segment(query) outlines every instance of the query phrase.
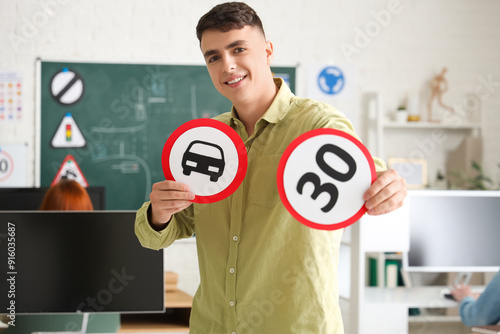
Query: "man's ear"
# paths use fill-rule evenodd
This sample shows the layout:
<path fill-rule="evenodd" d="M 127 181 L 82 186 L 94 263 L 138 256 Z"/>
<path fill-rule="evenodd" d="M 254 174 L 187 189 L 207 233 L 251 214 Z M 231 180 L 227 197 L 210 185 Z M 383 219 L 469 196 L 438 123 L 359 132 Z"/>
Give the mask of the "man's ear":
<path fill-rule="evenodd" d="M 267 65 L 270 65 L 273 59 L 274 52 L 273 47 L 273 45 L 271 41 L 267 41 L 266 44 L 266 51 Z"/>

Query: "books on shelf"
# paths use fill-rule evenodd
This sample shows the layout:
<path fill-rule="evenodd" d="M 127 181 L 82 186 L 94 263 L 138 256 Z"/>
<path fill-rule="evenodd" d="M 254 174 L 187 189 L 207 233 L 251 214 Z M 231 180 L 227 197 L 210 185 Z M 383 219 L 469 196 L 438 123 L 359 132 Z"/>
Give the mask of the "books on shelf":
<path fill-rule="evenodd" d="M 401 255 L 394 253 L 373 253 L 368 256 L 368 280 L 367 282 L 368 286 L 388 287 L 392 288 L 405 285 L 401 273 L 401 269 L 402 265 L 401 260 Z"/>
<path fill-rule="evenodd" d="M 488 326 L 476 326 L 471 328 L 471 333 L 486 334 L 500 334 L 500 325 L 490 325 Z"/>
<path fill-rule="evenodd" d="M 401 264 L 399 260 L 386 260 L 385 267 L 386 272 L 385 275 L 386 280 L 385 283 L 386 287 L 393 288 L 398 286 L 398 282 L 399 270 Z"/>

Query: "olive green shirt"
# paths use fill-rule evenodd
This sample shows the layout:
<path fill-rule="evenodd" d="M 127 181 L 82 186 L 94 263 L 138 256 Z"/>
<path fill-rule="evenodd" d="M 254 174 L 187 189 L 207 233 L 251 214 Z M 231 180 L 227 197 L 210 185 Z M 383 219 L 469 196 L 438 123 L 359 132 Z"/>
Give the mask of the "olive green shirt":
<path fill-rule="evenodd" d="M 190 323 L 190 334 L 247 334 L 254 333 L 284 334 L 288 333 L 313 334 L 343 334 L 343 325 L 338 302 L 339 296 L 337 278 L 339 247 L 343 230 L 331 231 L 315 230 L 300 223 L 291 216 L 281 202 L 276 185 L 277 168 L 282 154 L 291 142 L 301 134 L 317 128 L 336 128 L 355 136 L 351 123 L 343 114 L 326 104 L 311 100 L 295 97 L 281 79 L 275 79 L 280 89 L 271 106 L 257 123 L 253 134 L 249 137 L 242 122 L 238 119 L 234 106 L 230 113 L 219 115 L 216 119 L 230 125 L 244 141 L 248 152 L 248 170 L 243 182 L 235 192 L 224 200 L 210 204 L 194 204 L 187 209 L 175 215 L 166 228 L 158 232 L 152 229 L 147 220 L 148 201 L 138 210 L 136 222 L 136 233 L 143 247 L 158 249 L 167 247 L 177 239 L 191 237 L 196 231 L 196 237 L 201 283 L 194 297 Z M 377 170 L 385 169 L 384 161 L 375 159 Z"/>

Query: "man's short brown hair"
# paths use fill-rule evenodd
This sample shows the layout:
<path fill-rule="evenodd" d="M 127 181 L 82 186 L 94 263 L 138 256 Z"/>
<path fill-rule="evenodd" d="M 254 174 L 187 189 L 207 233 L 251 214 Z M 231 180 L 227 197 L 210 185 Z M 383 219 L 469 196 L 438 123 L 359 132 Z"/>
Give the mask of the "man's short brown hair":
<path fill-rule="evenodd" d="M 265 37 L 265 35 L 262 23 L 256 12 L 250 7 L 244 3 L 240 2 L 226 2 L 218 5 L 214 7 L 202 17 L 200 19 L 196 28 L 197 37 L 201 44 L 201 40 L 203 32 L 211 29 L 226 32 L 235 29 L 240 29 L 248 25 L 259 28 Z"/>

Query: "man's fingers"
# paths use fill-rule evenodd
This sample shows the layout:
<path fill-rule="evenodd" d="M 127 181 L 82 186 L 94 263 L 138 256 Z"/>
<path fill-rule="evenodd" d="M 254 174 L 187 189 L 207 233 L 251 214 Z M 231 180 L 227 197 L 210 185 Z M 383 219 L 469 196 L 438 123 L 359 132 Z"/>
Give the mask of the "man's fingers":
<path fill-rule="evenodd" d="M 182 191 L 175 191 L 169 190 L 167 191 L 153 191 L 150 195 L 150 200 L 153 202 L 173 201 L 178 200 L 184 200 L 189 201 L 194 199 L 196 195 L 190 192 Z"/>
<path fill-rule="evenodd" d="M 193 203 L 191 201 L 175 200 L 166 200 L 156 204 L 154 208 L 158 208 L 164 210 L 175 210 L 176 208 L 188 206 Z"/>
<path fill-rule="evenodd" d="M 373 197 L 389 184 L 396 180 L 400 177 L 396 170 L 392 169 L 377 174 L 377 179 L 364 194 L 363 198 L 366 201 L 370 200 Z"/>
<path fill-rule="evenodd" d="M 166 201 L 164 202 L 160 202 L 160 205 L 151 202 L 152 224 L 159 225 L 164 224 L 169 221 L 174 214 L 183 210 L 193 204 L 189 201 Z"/>
<path fill-rule="evenodd" d="M 375 194 L 367 200 L 366 204 L 368 209 L 376 206 L 388 200 L 392 201 L 393 200 L 401 200 L 405 197 L 406 193 L 406 186 L 403 178 L 403 181 L 396 180 L 386 185 Z"/>
<path fill-rule="evenodd" d="M 402 182 L 392 182 L 379 191 L 376 195 L 370 198 L 365 204 L 367 209 L 369 210 L 379 206 L 381 206 L 384 211 L 387 209 L 399 207 L 403 200 L 406 195 L 406 188 Z"/>
<path fill-rule="evenodd" d="M 165 181 L 158 182 L 154 184 L 153 185 L 153 191 L 173 191 L 171 190 L 178 191 L 190 191 L 189 186 L 179 182 L 169 180 L 165 180 Z"/>
<path fill-rule="evenodd" d="M 187 185 L 174 181 L 167 180 L 161 182 L 155 183 L 152 188 L 153 188 L 150 194 L 151 208 L 152 217 L 154 225 L 162 224 L 170 220 L 171 216 L 176 213 L 183 210 L 191 205 L 196 195 L 189 191 L 189 187 Z"/>
<path fill-rule="evenodd" d="M 158 207 L 153 208 L 153 210 L 157 212 L 159 217 L 160 216 L 172 215 L 183 210 L 193 204 L 192 203 L 192 202 L 183 201 L 179 201 L 177 202 L 173 201 L 168 204 L 164 206 Z"/>
<path fill-rule="evenodd" d="M 394 195 L 386 200 L 372 207 L 370 207 L 366 206 L 368 211 L 368 214 L 373 215 L 380 215 L 388 213 L 402 206 L 403 204 L 404 195 Z"/>
<path fill-rule="evenodd" d="M 189 191 L 189 186 L 175 181 L 166 180 L 166 181 L 159 182 L 154 184 L 152 191 L 150 195 L 150 199 L 152 203 L 174 200 L 185 200 L 189 201 L 194 199 L 195 195 Z"/>
<path fill-rule="evenodd" d="M 407 193 L 406 188 L 406 181 L 394 170 L 389 170 L 379 174 L 379 177 L 365 193 L 364 198 L 366 202 L 365 205 L 370 215 L 379 215 L 388 213 L 402 206 Z"/>

